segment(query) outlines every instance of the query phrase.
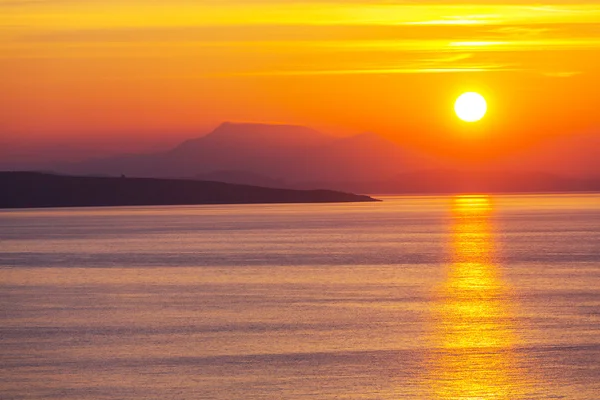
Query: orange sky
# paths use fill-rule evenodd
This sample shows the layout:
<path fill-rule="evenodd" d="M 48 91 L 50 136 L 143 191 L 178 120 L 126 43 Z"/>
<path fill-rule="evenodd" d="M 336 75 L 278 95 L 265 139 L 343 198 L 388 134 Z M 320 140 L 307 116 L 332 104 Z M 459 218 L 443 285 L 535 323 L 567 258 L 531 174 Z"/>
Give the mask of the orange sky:
<path fill-rule="evenodd" d="M 524 145 L 545 136 L 600 130 L 600 1 L 547 1 L 544 6 L 513 1 L 436 1 L 402 2 L 398 1 L 190 0 L 0 0 L 0 143 L 27 139 L 92 141 L 104 135 L 149 138 L 201 134 L 223 121 L 278 122 L 307 125 L 330 133 L 345 134 L 374 131 L 403 142 L 442 153 L 469 149 L 486 154 Z M 477 91 L 485 95 L 489 103 L 489 114 L 481 123 L 470 125 L 457 121 L 452 108 L 455 98 L 464 91 Z"/>

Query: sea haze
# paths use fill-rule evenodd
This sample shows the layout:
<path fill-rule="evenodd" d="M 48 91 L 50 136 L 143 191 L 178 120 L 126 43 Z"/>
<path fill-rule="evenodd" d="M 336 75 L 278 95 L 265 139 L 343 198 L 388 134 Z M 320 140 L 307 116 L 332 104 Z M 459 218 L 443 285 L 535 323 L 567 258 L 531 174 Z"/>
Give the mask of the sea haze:
<path fill-rule="evenodd" d="M 600 195 L 504 196 L 412 197 L 387 197 L 380 203 L 132 207 L 0 211 L 0 398 L 15 399 L 470 399 L 597 399 L 600 388 Z"/>

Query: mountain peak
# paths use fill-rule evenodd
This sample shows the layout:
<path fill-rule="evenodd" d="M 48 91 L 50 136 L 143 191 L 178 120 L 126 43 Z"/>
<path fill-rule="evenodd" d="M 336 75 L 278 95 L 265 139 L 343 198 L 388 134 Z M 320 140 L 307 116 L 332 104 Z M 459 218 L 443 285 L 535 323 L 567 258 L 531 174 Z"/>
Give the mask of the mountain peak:
<path fill-rule="evenodd" d="M 331 140 L 331 137 L 313 129 L 302 126 L 278 124 L 250 123 L 224 122 L 203 138 L 210 141 L 235 141 L 238 145 L 242 145 L 259 142 L 265 145 L 280 147 L 309 147 L 321 145 Z"/>
<path fill-rule="evenodd" d="M 237 122 L 225 121 L 212 131 L 209 135 L 226 133 L 231 132 L 240 132 L 257 133 L 267 131 L 278 131 L 282 132 L 287 130 L 292 131 L 303 131 L 318 132 L 314 130 L 300 125 L 280 124 L 257 123 L 249 122 Z"/>

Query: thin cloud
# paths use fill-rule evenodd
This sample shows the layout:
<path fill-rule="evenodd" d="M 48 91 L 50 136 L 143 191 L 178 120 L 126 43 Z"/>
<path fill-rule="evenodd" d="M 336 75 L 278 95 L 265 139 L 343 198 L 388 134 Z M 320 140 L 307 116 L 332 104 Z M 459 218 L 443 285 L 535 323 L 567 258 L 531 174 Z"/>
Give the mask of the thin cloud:
<path fill-rule="evenodd" d="M 245 72 L 240 72 L 224 74 L 212 74 L 212 76 L 298 76 L 329 75 L 379 75 L 402 74 L 431 74 L 454 73 L 495 72 L 501 72 L 516 71 L 517 69 L 508 66 L 496 65 L 479 65 L 481 66 L 459 67 L 435 68 L 383 68 L 361 69 L 347 69 L 325 70 L 278 70 Z"/>
<path fill-rule="evenodd" d="M 583 72 L 581 71 L 561 71 L 557 72 L 545 72 L 542 74 L 549 77 L 564 78 L 570 78 L 579 75 L 583 74 Z"/>

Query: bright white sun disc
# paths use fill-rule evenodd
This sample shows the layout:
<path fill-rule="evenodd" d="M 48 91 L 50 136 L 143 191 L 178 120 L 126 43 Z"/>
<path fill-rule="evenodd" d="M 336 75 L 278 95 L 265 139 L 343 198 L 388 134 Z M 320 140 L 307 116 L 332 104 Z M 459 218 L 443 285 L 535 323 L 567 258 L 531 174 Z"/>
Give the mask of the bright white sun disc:
<path fill-rule="evenodd" d="M 456 100 L 455 107 L 455 112 L 460 119 L 466 122 L 475 122 L 481 120 L 485 115 L 487 111 L 487 103 L 484 97 L 477 93 L 473 92 L 468 92 L 463 94 Z"/>

